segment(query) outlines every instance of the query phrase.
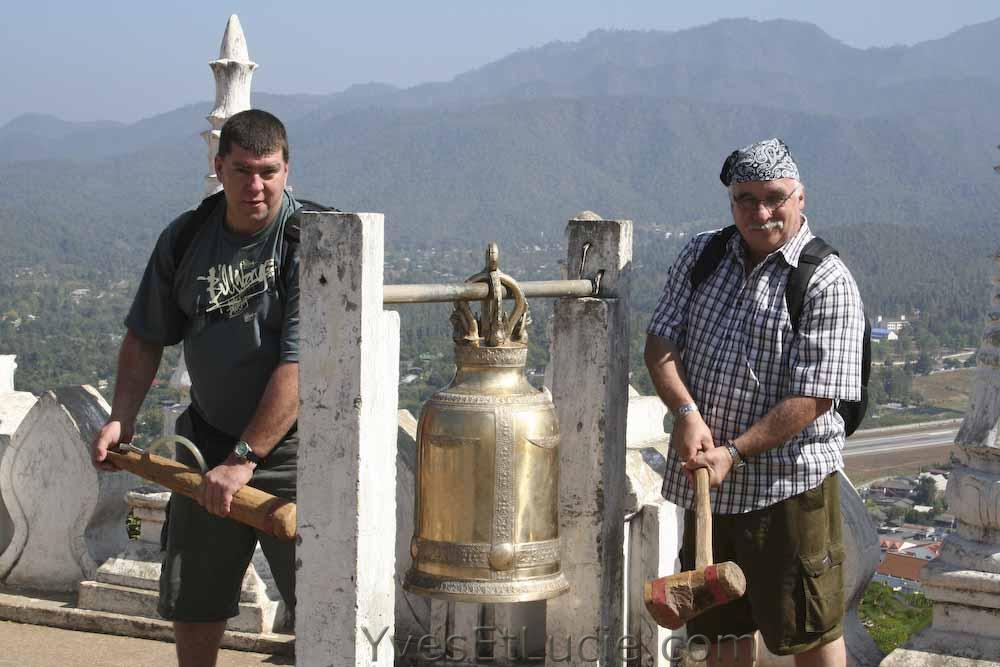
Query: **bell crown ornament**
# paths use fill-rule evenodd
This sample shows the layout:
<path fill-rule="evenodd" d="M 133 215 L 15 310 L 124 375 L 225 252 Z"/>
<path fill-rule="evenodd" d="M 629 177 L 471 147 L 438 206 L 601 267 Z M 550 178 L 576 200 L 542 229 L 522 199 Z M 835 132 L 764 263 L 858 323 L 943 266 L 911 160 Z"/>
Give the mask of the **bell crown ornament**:
<path fill-rule="evenodd" d="M 462 602 L 496 603 L 533 601 L 554 597 L 568 591 L 568 584 L 561 570 L 558 510 L 559 469 L 558 462 L 559 428 L 550 392 L 534 388 L 524 375 L 530 310 L 517 281 L 499 270 L 499 252 L 495 243 L 487 247 L 485 269 L 469 277 L 466 282 L 485 282 L 489 288 L 477 318 L 467 302 L 457 301 L 451 316 L 455 346 L 456 373 L 451 383 L 424 403 L 418 425 L 414 534 L 410 544 L 413 562 L 404 582 L 404 589 L 418 594 Z M 505 294 L 513 298 L 513 307 L 508 314 L 502 306 Z"/>

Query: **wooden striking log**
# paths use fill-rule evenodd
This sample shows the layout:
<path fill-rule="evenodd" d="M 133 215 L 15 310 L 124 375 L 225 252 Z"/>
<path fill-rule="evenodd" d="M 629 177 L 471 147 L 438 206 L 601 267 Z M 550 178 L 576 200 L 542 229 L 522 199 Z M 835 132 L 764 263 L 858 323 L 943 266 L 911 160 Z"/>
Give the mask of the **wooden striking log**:
<path fill-rule="evenodd" d="M 245 486 L 233 495 L 229 517 L 285 541 L 294 539 L 296 532 L 296 505 L 291 501 L 277 497 L 253 487 Z M 145 452 L 141 455 L 131 451 L 108 451 L 107 460 L 119 468 L 159 484 L 173 491 L 192 498 L 196 497 L 203 478 L 202 474 L 176 461 Z"/>

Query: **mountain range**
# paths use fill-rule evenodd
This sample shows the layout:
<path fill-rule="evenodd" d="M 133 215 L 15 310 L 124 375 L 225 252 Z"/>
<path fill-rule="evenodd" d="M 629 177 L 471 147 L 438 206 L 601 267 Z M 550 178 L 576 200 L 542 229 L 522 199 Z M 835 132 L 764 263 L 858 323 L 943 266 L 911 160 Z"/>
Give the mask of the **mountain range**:
<path fill-rule="evenodd" d="M 992 53 L 1000 38 L 1000 19 L 968 27 L 938 40 L 890 48 L 854 49 L 805 22 L 730 19 L 679 32 L 596 30 L 577 42 L 558 42 L 518 52 L 449 80 L 402 89 L 378 83 L 361 84 L 332 95 L 253 95 L 253 105 L 273 111 L 287 123 L 292 146 L 290 183 L 304 196 L 348 210 L 385 211 L 387 241 L 396 249 L 415 243 L 558 240 L 567 218 L 584 209 L 635 221 L 639 229 L 699 230 L 725 225 L 729 211 L 717 175 L 726 154 L 759 137 L 780 136 L 791 146 L 808 189 L 807 210 L 815 230 L 850 225 L 843 244 L 865 245 L 865 228 L 888 224 L 940 248 L 941 238 L 979 238 L 983 266 L 998 240 L 995 222 L 1000 214 L 1000 182 L 993 171 L 1000 134 L 1000 72 Z M 130 124 L 107 122 L 75 123 L 40 114 L 22 115 L 0 128 L 0 236 L 0 260 L 7 264 L 87 264 L 132 270 L 143 262 L 157 233 L 176 213 L 196 203 L 208 165 L 201 137 L 212 102 L 205 100 Z"/>

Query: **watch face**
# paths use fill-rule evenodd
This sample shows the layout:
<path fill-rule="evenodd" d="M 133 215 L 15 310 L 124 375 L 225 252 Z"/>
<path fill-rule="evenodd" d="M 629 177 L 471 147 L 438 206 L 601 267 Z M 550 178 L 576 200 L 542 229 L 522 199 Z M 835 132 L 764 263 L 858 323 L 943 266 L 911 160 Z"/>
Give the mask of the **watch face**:
<path fill-rule="evenodd" d="M 251 450 L 247 442 L 239 441 L 234 448 L 234 452 L 238 457 L 243 458 L 247 458 Z"/>

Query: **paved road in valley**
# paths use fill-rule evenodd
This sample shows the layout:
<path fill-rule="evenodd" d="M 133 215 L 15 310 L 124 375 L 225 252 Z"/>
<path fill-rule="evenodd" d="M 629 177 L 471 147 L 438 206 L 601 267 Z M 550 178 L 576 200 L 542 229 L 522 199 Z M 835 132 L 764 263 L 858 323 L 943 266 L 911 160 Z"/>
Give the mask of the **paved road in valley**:
<path fill-rule="evenodd" d="M 931 427 L 910 429 L 903 431 L 891 431 L 874 434 L 867 434 L 862 430 L 847 440 L 844 456 L 848 457 L 860 455 L 883 454 L 895 451 L 926 447 L 952 445 L 959 426 L 946 426 L 936 425 Z"/>

